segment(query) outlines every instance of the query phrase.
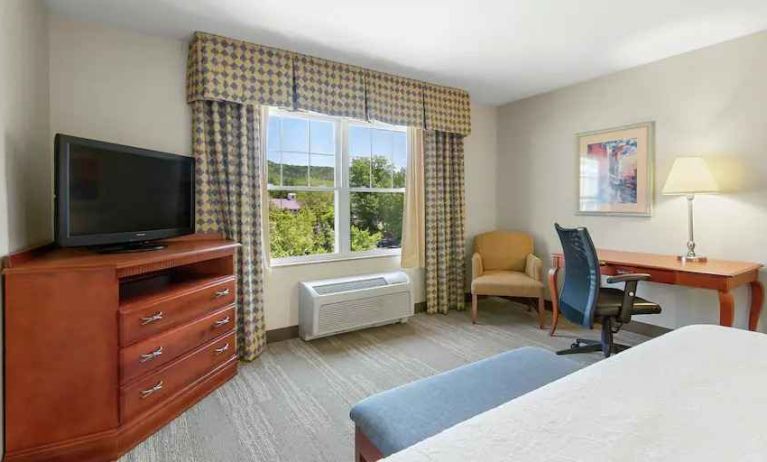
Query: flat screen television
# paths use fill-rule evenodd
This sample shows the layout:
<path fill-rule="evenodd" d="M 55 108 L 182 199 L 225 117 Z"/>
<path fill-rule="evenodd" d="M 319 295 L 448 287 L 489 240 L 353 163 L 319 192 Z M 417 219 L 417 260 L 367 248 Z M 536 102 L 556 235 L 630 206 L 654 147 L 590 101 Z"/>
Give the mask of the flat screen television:
<path fill-rule="evenodd" d="M 150 241 L 192 233 L 194 228 L 194 158 L 58 134 L 55 138 L 55 240 L 61 247 L 88 246 L 97 247 L 102 250 L 145 250 L 163 247 Z"/>

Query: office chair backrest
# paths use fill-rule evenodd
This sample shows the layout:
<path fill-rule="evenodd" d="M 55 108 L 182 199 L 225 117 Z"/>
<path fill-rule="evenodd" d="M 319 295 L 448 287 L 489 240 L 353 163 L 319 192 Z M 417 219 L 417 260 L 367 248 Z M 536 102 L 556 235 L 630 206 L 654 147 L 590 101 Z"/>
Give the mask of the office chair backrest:
<path fill-rule="evenodd" d="M 568 320 L 588 328 L 593 327 L 595 309 L 599 294 L 600 286 L 600 275 L 599 262 L 596 251 L 587 229 L 582 227 L 571 229 L 561 228 L 559 224 L 555 224 L 563 250 L 565 262 L 565 280 L 559 295 L 560 311 Z"/>

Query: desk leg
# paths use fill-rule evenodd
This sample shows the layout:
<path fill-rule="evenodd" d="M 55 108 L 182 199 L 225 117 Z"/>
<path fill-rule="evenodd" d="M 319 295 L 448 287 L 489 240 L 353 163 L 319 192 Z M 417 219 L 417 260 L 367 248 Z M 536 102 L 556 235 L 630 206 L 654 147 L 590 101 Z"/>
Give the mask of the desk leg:
<path fill-rule="evenodd" d="M 759 281 L 757 280 L 750 283 L 751 291 L 751 302 L 749 314 L 749 330 L 754 331 L 757 329 L 764 299 L 764 285 Z"/>
<path fill-rule="evenodd" d="M 730 291 L 724 290 L 719 290 L 720 312 L 720 326 L 732 327 L 734 319 L 734 300 L 733 296 Z"/>
<path fill-rule="evenodd" d="M 548 271 L 548 281 L 552 307 L 552 315 L 553 313 L 552 325 L 550 331 L 550 336 L 554 335 L 557 327 L 559 312 L 557 280 L 557 275 L 559 268 L 556 264 Z"/>

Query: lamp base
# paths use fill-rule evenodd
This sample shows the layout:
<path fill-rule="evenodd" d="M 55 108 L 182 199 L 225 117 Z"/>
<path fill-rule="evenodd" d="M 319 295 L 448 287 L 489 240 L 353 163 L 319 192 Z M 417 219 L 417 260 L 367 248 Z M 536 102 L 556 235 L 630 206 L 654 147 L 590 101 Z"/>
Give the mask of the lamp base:
<path fill-rule="evenodd" d="M 703 256 L 683 256 L 679 255 L 681 256 L 677 256 L 677 260 L 678 260 L 684 263 L 693 262 L 697 262 L 702 263 L 707 262 L 707 257 Z"/>

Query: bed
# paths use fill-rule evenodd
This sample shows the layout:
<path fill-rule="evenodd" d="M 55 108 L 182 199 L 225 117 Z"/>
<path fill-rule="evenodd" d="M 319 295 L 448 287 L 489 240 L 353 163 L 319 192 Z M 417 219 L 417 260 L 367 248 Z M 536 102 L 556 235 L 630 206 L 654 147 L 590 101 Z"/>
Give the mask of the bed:
<path fill-rule="evenodd" d="M 716 326 L 697 325 L 681 328 L 576 372 L 502 405 L 462 422 L 385 459 L 390 462 L 453 461 L 662 461 L 704 460 L 761 461 L 767 459 L 767 334 Z"/>

